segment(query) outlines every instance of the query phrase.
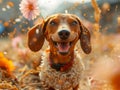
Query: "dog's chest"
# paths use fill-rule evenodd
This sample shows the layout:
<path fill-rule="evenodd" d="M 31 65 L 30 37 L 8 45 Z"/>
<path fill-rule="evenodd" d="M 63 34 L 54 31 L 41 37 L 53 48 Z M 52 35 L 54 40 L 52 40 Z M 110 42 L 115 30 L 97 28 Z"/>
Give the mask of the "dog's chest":
<path fill-rule="evenodd" d="M 41 67 L 41 72 L 39 73 L 40 77 L 40 80 L 46 84 L 46 86 L 55 88 L 57 90 L 66 90 L 72 87 L 74 87 L 78 85 L 81 78 L 82 68 L 82 66 L 79 59 L 81 59 L 75 56 L 74 60 L 75 59 L 72 67 L 69 71 L 65 72 L 57 71 L 55 69 L 51 68 L 51 66 L 49 64 L 48 57 L 47 59 L 48 55 L 44 55 L 42 59 L 43 59 L 42 63 L 40 67 Z"/>

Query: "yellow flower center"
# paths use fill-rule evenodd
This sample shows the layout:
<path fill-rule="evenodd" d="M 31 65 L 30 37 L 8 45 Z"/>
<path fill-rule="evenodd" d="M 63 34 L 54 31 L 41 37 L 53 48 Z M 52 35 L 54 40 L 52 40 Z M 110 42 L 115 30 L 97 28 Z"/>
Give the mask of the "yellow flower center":
<path fill-rule="evenodd" d="M 33 4 L 29 4 L 28 7 L 29 10 L 33 10 L 34 9 Z"/>

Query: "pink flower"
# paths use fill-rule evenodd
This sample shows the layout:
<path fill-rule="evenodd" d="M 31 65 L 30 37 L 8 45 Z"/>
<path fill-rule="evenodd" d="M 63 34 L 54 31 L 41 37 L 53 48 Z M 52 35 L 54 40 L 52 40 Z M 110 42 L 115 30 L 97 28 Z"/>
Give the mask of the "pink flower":
<path fill-rule="evenodd" d="M 37 0 L 22 0 L 20 4 L 20 9 L 24 17 L 28 19 L 29 20 L 31 20 L 32 18 L 32 20 L 36 18 L 39 14 L 40 12 L 39 13 L 39 8 L 37 4 Z"/>

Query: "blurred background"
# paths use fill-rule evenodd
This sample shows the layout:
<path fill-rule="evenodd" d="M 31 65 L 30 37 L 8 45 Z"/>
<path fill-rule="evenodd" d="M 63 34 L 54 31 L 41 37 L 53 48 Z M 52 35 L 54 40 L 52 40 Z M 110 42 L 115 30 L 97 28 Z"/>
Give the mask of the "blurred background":
<path fill-rule="evenodd" d="M 33 20 L 29 20 L 24 17 L 19 9 L 19 4 L 20 4 L 22 0 L 0 0 L 0 81 L 0 86 L 5 86 L 2 81 L 7 80 L 5 81 L 9 84 L 16 85 L 16 88 L 21 88 L 23 89 L 9 89 L 11 90 L 35 90 L 35 89 L 40 87 L 37 83 L 35 86 L 34 82 L 36 83 L 36 78 L 33 78 L 37 76 L 37 81 L 39 84 L 39 75 L 38 73 L 34 75 L 33 76 L 29 75 L 23 78 L 24 74 L 30 70 L 32 69 L 37 70 L 36 68 L 39 67 L 41 60 L 41 56 L 44 50 L 49 46 L 47 42 L 43 45 L 43 47 L 39 52 L 35 53 L 31 51 L 30 50 L 27 45 L 27 33 L 29 29 L 37 23 L 39 23 L 42 19 L 47 17 L 50 15 L 58 13 L 70 13 L 78 15 L 85 26 L 90 30 L 91 34 L 91 40 L 92 50 L 91 54 L 88 55 L 84 54 L 82 50 L 81 51 L 80 43 L 77 43 L 77 49 L 79 52 L 83 62 L 85 66 L 85 68 L 81 82 L 81 88 L 84 88 L 79 90 L 120 90 L 120 0 L 96 0 L 97 6 L 95 2 L 95 0 L 38 0 L 39 11 L 40 11 L 39 15 Z M 4 75 L 4 73 L 1 74 L 2 70 L 7 72 L 8 75 L 9 73 L 5 70 L 9 69 L 8 70 L 14 71 L 13 75 L 15 76 L 18 81 L 17 83 L 9 81 L 8 80 L 8 76 L 7 79 L 6 79 L 6 74 Z M 11 60 L 15 69 L 15 70 L 11 69 L 12 65 L 10 67 L 8 62 Z M 86 89 L 85 87 L 89 88 L 90 87 L 92 89 Z M 23 83 L 22 80 L 20 82 L 21 77 L 23 79 Z M 3 88 L 0 87 L 0 90 L 3 90 Z M 33 82 L 34 85 L 29 84 Z M 4 79 L 3 77 L 2 77 L 1 76 L 5 76 Z M 113 89 L 110 88 L 112 87 Z M 30 89 L 25 89 L 28 88 Z"/>
<path fill-rule="evenodd" d="M 0 35 L 3 35 L 0 37 L 8 36 L 10 32 L 16 30 L 17 33 L 26 33 L 28 28 L 32 26 L 33 26 L 34 22 L 38 20 L 39 20 L 40 17 L 44 17 L 44 18 L 52 14 L 58 13 L 62 12 L 63 13 L 67 10 L 68 13 L 72 13 L 77 15 L 82 19 L 84 19 L 92 23 L 94 23 L 94 10 L 91 4 L 91 0 L 62 0 L 58 1 L 54 0 L 39 0 L 38 3 L 40 11 L 40 16 L 38 17 L 34 20 L 29 21 L 23 17 L 19 9 L 19 5 L 21 0 L 0 0 Z M 120 32 L 120 0 L 97 0 L 97 2 L 101 10 L 100 28 L 101 30 L 99 31 L 104 32 L 112 32 L 116 33 Z"/>

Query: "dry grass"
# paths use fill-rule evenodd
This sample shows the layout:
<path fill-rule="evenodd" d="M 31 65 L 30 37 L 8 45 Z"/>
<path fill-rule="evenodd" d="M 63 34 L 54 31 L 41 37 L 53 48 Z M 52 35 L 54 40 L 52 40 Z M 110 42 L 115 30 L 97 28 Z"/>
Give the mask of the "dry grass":
<path fill-rule="evenodd" d="M 84 90 L 88 90 L 90 89 L 87 89 L 88 87 L 91 88 L 90 90 L 114 90 L 118 90 L 119 86 L 120 76 L 120 65 L 119 67 L 120 53 L 120 36 L 119 34 L 105 35 L 101 34 L 99 38 L 99 40 L 92 37 L 92 41 L 91 39 L 92 45 L 92 53 L 89 55 L 85 55 L 82 51 L 78 42 L 77 47 L 81 56 L 82 56 L 85 67 L 84 76 L 82 80 L 81 81 L 81 89 Z M 3 47 L 0 47 L 1 52 L 3 52 L 5 58 L 12 60 L 12 61 L 15 66 L 15 70 L 10 73 L 5 69 L 1 68 L 0 71 L 0 89 L 21 90 L 31 90 L 40 89 L 42 85 L 41 84 L 40 82 L 38 73 L 40 72 L 39 63 L 40 65 L 41 58 L 40 54 L 46 47 L 45 45 L 42 50 L 40 52 L 36 53 L 30 52 L 32 51 L 26 52 L 28 53 L 24 55 L 23 52 L 20 52 L 11 45 L 12 41 L 7 39 L 3 39 L 5 40 L 1 40 L 0 45 Z M 20 49 L 27 49 L 27 47 L 26 43 L 22 43 L 21 41 L 21 44 L 23 44 L 24 48 L 18 47 Z M 27 39 L 25 37 L 21 37 L 21 38 L 25 38 L 21 40 L 23 40 Z"/>

